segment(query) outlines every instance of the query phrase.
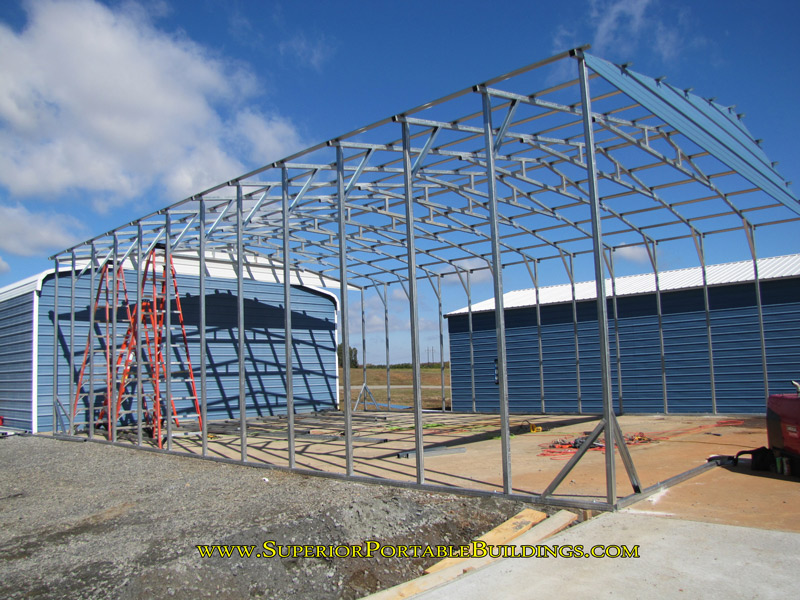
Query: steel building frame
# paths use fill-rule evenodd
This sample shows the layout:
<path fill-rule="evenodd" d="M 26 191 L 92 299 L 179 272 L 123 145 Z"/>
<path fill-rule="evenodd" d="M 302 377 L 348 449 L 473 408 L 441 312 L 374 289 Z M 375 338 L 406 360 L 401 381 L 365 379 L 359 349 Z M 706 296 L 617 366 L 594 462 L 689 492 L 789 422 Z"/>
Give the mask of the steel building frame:
<path fill-rule="evenodd" d="M 196 261 L 201 284 L 200 313 L 204 324 L 206 259 L 210 252 L 229 254 L 238 275 L 239 381 L 241 462 L 247 462 L 247 422 L 245 416 L 244 305 L 241 282 L 251 261 L 265 261 L 281 273 L 285 288 L 286 373 L 292 373 L 291 275 L 307 271 L 339 283 L 341 340 L 348 357 L 350 327 L 348 289 L 375 290 L 386 310 L 388 366 L 388 287 L 399 284 L 408 298 L 413 380 L 417 486 L 436 488 L 425 483 L 420 368 L 419 279 L 428 279 L 438 297 L 441 329 L 441 277 L 458 276 L 471 305 L 471 275 L 488 268 L 493 278 L 498 356 L 503 494 L 512 495 L 503 299 L 505 271 L 524 268 L 538 293 L 543 262 L 562 260 L 574 285 L 572 263 L 581 257 L 591 258 L 595 274 L 604 406 L 601 420 L 584 445 L 546 490 L 527 499 L 587 508 L 612 508 L 621 504 L 616 487 L 614 442 L 623 439 L 613 406 L 605 284 L 606 268 L 613 279 L 615 249 L 644 247 L 657 274 L 656 247 L 682 239 L 694 244 L 700 264 L 705 268 L 704 242 L 710 236 L 743 230 L 752 255 L 758 293 L 755 230 L 800 220 L 800 206 L 778 174 L 750 149 L 758 147 L 730 107 L 724 107 L 644 77 L 586 54 L 587 46 L 562 53 L 361 128 L 221 184 L 54 255 L 55 270 L 70 269 L 73 308 L 76 276 L 94 278 L 105 263 L 127 264 L 141 272 L 142 256 L 161 243 L 166 255 Z M 744 169 L 715 146 L 720 137 L 700 124 L 672 118 L 614 80 L 613 70 L 640 82 L 646 95 L 654 84 L 723 122 L 747 153 Z M 605 501 L 553 498 L 553 491 L 603 432 L 607 441 Z M 342 364 L 347 477 L 362 480 L 354 474 L 350 369 L 347 359 Z M 292 378 L 287 376 L 289 469 L 310 473 L 295 466 Z M 54 430 L 75 436 L 77 423 L 56 413 L 64 403 L 54 386 Z M 617 445 L 635 494 L 645 493 L 624 442 Z M 202 350 L 199 368 L 202 412 L 205 416 L 206 358 Z M 202 455 L 208 457 L 207 424 L 202 418 Z M 137 444 L 143 446 L 140 414 Z M 762 358 L 766 369 L 762 321 Z M 205 333 L 201 327 L 201 348 L 205 349 Z M 76 385 L 70 374 L 70 395 Z"/>

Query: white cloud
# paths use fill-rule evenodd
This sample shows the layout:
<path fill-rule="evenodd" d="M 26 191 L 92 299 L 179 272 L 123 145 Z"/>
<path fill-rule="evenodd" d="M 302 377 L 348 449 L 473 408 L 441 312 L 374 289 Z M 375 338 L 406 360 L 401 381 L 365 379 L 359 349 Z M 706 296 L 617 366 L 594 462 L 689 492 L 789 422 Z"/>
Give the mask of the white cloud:
<path fill-rule="evenodd" d="M 562 24 L 555 29 L 552 35 L 552 53 L 556 54 L 581 45 L 581 41 L 577 39 L 576 33 L 573 29 L 569 29 Z"/>
<path fill-rule="evenodd" d="M 390 301 L 393 300 L 403 302 L 408 302 L 408 296 L 405 289 L 402 285 L 393 285 L 390 289 Z"/>
<path fill-rule="evenodd" d="M 276 115 L 264 115 L 252 109 L 244 109 L 237 114 L 232 125 L 232 130 L 235 137 L 241 140 L 246 144 L 248 158 L 255 163 L 261 165 L 289 155 L 302 147 L 302 141 L 295 127 L 289 120 Z"/>
<path fill-rule="evenodd" d="M 401 286 L 395 285 L 390 288 L 389 297 L 389 317 L 390 331 L 410 331 L 410 319 L 408 309 L 408 299 Z M 385 333 L 385 310 L 383 302 L 375 292 L 368 292 L 365 296 L 365 318 L 366 332 L 381 334 Z M 352 335 L 357 335 L 360 339 L 361 331 L 361 310 L 360 299 L 349 303 L 349 325 Z"/>
<path fill-rule="evenodd" d="M 678 57 L 682 44 L 682 40 L 679 32 L 675 29 L 668 27 L 662 23 L 659 23 L 656 28 L 653 43 L 654 48 L 664 61 L 669 61 Z"/>
<path fill-rule="evenodd" d="M 295 58 L 302 64 L 307 65 L 319 71 L 322 66 L 333 54 L 335 50 L 335 46 L 326 36 L 322 35 L 310 40 L 305 34 L 300 33 L 279 44 L 279 50 L 281 55 Z"/>
<path fill-rule="evenodd" d="M 639 264 L 645 264 L 650 265 L 651 263 L 647 249 L 643 246 L 628 246 L 614 249 L 614 253 L 618 258 Z"/>
<path fill-rule="evenodd" d="M 10 271 L 10 267 L 7 262 L 0 257 L 0 274 L 5 273 Z"/>
<path fill-rule="evenodd" d="M 17 255 L 28 256 L 40 255 L 49 251 L 63 248 L 76 243 L 84 232 L 82 225 L 77 219 L 63 214 L 45 213 L 34 213 L 19 205 L 15 206 L 0 206 L 0 249 Z M 4 268 L 4 261 L 0 266 L 0 273 Z M 6 263 L 5 270 L 9 269 Z"/>
<path fill-rule="evenodd" d="M 702 37 L 692 37 L 688 35 L 692 21 L 689 7 L 674 7 L 668 3 L 658 3 L 651 0 L 589 0 L 589 23 L 592 31 L 591 36 L 592 52 L 613 60 L 635 58 L 636 53 L 644 47 L 655 52 L 662 61 L 669 62 L 677 59 L 684 47 L 692 47 L 703 43 Z M 565 36 L 565 31 L 559 29 L 553 39 L 557 41 Z"/>
<path fill-rule="evenodd" d="M 0 184 L 17 197 L 55 195 L 68 190 L 82 190 L 104 200 L 95 206 L 105 207 L 155 188 L 170 202 L 236 175 L 251 167 L 272 162 L 300 145 L 300 138 L 292 123 L 277 115 L 267 115 L 247 104 L 258 90 L 259 80 L 245 68 L 213 55 L 210 51 L 178 34 L 169 34 L 156 28 L 143 11 L 130 2 L 117 12 L 92 0 L 42 0 L 27 4 L 28 22 L 19 33 L 0 24 L 0 162 Z"/>
<path fill-rule="evenodd" d="M 590 0 L 590 16 L 595 30 L 592 45 L 594 51 L 600 55 L 613 51 L 625 54 L 632 52 L 639 37 L 645 30 L 646 22 L 645 13 L 652 0 Z"/>
<path fill-rule="evenodd" d="M 458 261 L 457 265 L 462 272 L 461 276 L 463 279 L 463 285 L 466 285 L 466 274 L 462 271 L 475 269 L 470 275 L 470 287 L 479 284 L 493 281 L 493 275 L 491 269 L 487 268 L 488 261 L 475 257 L 464 260 Z M 461 279 L 452 270 L 452 268 L 446 266 L 441 269 L 450 273 L 443 276 L 443 283 L 450 285 L 455 285 L 462 286 Z"/>

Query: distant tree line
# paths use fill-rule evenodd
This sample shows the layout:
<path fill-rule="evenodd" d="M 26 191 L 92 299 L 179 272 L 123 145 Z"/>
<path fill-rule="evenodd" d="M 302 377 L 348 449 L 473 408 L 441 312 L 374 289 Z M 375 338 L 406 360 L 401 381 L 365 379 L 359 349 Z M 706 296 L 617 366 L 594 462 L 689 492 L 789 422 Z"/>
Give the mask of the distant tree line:
<path fill-rule="evenodd" d="M 358 350 L 354 347 L 349 347 L 349 365 L 351 368 L 355 368 L 359 366 L 358 359 Z M 343 355 L 343 349 L 341 344 L 337 344 L 337 349 L 338 362 L 339 366 L 344 364 Z"/>

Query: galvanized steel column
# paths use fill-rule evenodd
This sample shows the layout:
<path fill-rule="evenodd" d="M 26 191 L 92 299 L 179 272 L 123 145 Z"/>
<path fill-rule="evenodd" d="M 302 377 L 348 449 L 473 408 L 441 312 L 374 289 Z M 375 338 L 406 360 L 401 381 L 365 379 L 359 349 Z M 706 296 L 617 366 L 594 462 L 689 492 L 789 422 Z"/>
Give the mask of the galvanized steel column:
<path fill-rule="evenodd" d="M 366 336 L 365 301 L 364 288 L 362 287 L 360 291 L 361 328 L 362 354 L 362 389 L 364 392 L 364 410 L 367 410 L 367 376 L 366 355 Z"/>
<path fill-rule="evenodd" d="M 391 390 L 390 375 L 391 371 L 390 362 L 390 351 L 389 328 L 389 309 L 388 304 L 389 300 L 388 291 L 388 285 L 384 282 L 384 295 L 383 299 L 385 316 L 385 350 L 387 393 L 387 409 L 392 411 L 391 400 Z"/>
<path fill-rule="evenodd" d="M 144 396 L 143 392 L 142 367 L 142 328 L 144 325 L 143 304 L 145 292 L 145 284 L 143 280 L 143 271 L 142 267 L 143 255 L 143 229 L 140 221 L 137 225 L 137 267 L 136 271 L 137 287 L 136 328 L 136 386 L 137 392 L 136 396 L 137 408 L 137 445 L 142 446 L 143 412 L 143 404 Z"/>
<path fill-rule="evenodd" d="M 704 252 L 704 236 L 697 236 L 693 231 L 693 236 L 700 261 L 703 284 L 704 305 L 707 334 L 708 355 L 710 384 L 711 388 L 712 413 L 717 414 L 716 392 L 714 362 L 713 353 L 713 341 L 708 287 L 707 274 L 707 269 Z"/>
<path fill-rule="evenodd" d="M 618 408 L 621 414 L 624 410 L 622 376 L 621 355 L 617 301 L 615 272 L 614 267 L 613 254 L 610 250 L 607 254 L 607 265 L 610 276 L 612 289 L 612 301 L 614 317 L 615 349 L 615 354 L 617 369 L 618 395 Z"/>
<path fill-rule="evenodd" d="M 462 277 L 461 272 L 458 266 L 454 265 L 455 272 L 466 294 L 467 302 L 468 330 L 469 339 L 470 365 L 470 375 L 471 397 L 472 413 L 476 413 L 475 375 L 474 370 L 473 324 L 471 290 L 471 269 L 464 269 L 465 278 Z M 452 397 L 452 355 L 451 358 L 451 410 L 453 410 Z"/>
<path fill-rule="evenodd" d="M 404 179 L 405 194 L 407 263 L 408 273 L 408 291 L 411 331 L 412 376 L 415 430 L 416 479 L 419 484 L 424 483 L 425 479 L 424 467 L 422 399 L 419 347 L 419 318 L 418 313 L 416 260 L 415 227 L 413 188 L 413 177 L 411 159 L 411 140 L 408 122 L 402 121 L 401 125 L 402 131 Z"/>
<path fill-rule="evenodd" d="M 471 270 L 466 270 L 466 285 L 468 309 L 469 346 L 470 356 L 470 371 L 471 389 L 472 411 L 474 414 L 476 410 L 475 369 L 474 351 L 473 328 L 473 317 L 471 291 Z M 452 377 L 452 364 L 451 366 L 451 379 Z"/>
<path fill-rule="evenodd" d="M 53 419 L 52 430 L 54 435 L 57 431 L 58 375 L 58 329 L 59 325 L 58 320 L 59 304 L 59 287 L 58 283 L 59 275 L 59 260 L 57 256 L 54 260 L 54 289 L 53 336 L 53 381 L 52 404 L 52 415 Z M 36 372 L 38 365 L 34 365 L 34 372 Z M 38 402 L 38 398 L 33 400 Z"/>
<path fill-rule="evenodd" d="M 575 355 L 576 385 L 578 414 L 582 414 L 582 392 L 580 362 L 579 335 L 577 313 L 577 303 L 575 289 L 574 266 L 574 256 L 570 253 L 568 265 L 563 252 L 561 254 L 570 282 L 573 323 L 574 351 Z"/>
<path fill-rule="evenodd" d="M 69 435 L 75 435 L 75 415 L 71 405 L 75 396 L 75 369 L 74 348 L 75 312 L 76 278 L 76 259 L 75 250 L 71 251 L 71 277 L 70 318 L 69 357 L 69 393 L 68 397 L 69 415 Z"/>
<path fill-rule="evenodd" d="M 165 217 L 165 248 L 164 271 L 164 349 L 163 353 L 165 368 L 165 387 L 167 422 L 167 451 L 172 450 L 172 429 L 174 416 L 172 406 L 173 402 L 171 381 L 172 377 L 172 350 L 171 317 L 172 280 L 171 264 L 172 260 L 171 237 L 171 214 L 166 210 Z"/>
<path fill-rule="evenodd" d="M 655 291 L 659 339 L 660 361 L 662 385 L 663 405 L 664 413 L 669 413 L 667 386 L 665 356 L 665 349 L 663 325 L 663 318 L 658 265 L 657 260 L 657 249 L 654 242 L 651 252 L 650 246 L 646 240 L 645 245 L 647 249 L 654 272 L 655 280 Z"/>
<path fill-rule="evenodd" d="M 512 489 L 510 450 L 508 393 L 506 349 L 502 271 L 503 267 L 500 246 L 500 240 L 496 185 L 496 180 L 491 101 L 485 89 L 481 89 L 484 127 L 484 149 L 486 157 L 487 183 L 492 253 L 492 267 L 494 288 L 496 333 L 498 359 L 498 386 L 501 423 L 501 445 L 504 494 L 510 494 Z"/>
<path fill-rule="evenodd" d="M 90 374 L 89 379 L 88 416 L 88 437 L 91 441 L 94 436 L 94 416 L 95 394 L 94 382 L 95 368 L 94 359 L 95 351 L 94 346 L 96 309 L 95 305 L 96 283 L 96 248 L 93 242 L 91 243 L 90 264 L 90 287 L 88 301 L 89 301 L 90 317 L 89 341 L 87 347 L 90 354 L 89 359 L 89 370 Z"/>
<path fill-rule="evenodd" d="M 113 270 L 112 275 L 112 284 L 113 288 L 112 297 L 112 303 L 113 307 L 112 318 L 111 349 L 110 353 L 111 359 L 111 363 L 108 368 L 110 374 L 109 379 L 111 383 L 110 388 L 107 392 L 108 400 L 108 410 L 111 427 L 111 441 L 117 442 L 117 424 L 118 418 L 117 407 L 119 398 L 117 392 L 116 380 L 117 374 L 116 370 L 117 352 L 117 326 L 119 294 L 118 291 L 119 284 L 118 279 L 118 236 L 114 232 L 113 239 L 113 258 L 111 262 Z"/>
<path fill-rule="evenodd" d="M 589 189 L 597 302 L 598 330 L 600 346 L 601 375 L 602 379 L 606 450 L 605 454 L 607 503 L 615 504 L 617 499 L 615 465 L 615 429 L 612 425 L 615 418 L 612 401 L 612 387 L 610 365 L 607 310 L 605 287 L 605 275 L 602 262 L 602 238 L 598 187 L 595 157 L 595 145 L 587 69 L 582 53 L 578 51 L 577 55 L 580 85 L 582 118 L 586 148 L 586 164 Z"/>
<path fill-rule="evenodd" d="M 442 411 L 446 410 L 445 377 L 445 373 L 443 352 L 444 348 L 443 327 L 442 293 L 441 286 L 441 275 L 437 274 L 437 293 L 439 317 L 439 334 L 440 356 L 440 369 L 441 389 Z"/>
<path fill-rule="evenodd" d="M 540 396 L 541 412 L 546 413 L 544 379 L 544 371 L 543 350 L 542 331 L 541 316 L 540 297 L 538 281 L 538 259 L 534 261 L 534 285 L 536 309 L 538 348 L 538 353 L 540 389 Z"/>
<path fill-rule="evenodd" d="M 238 320 L 237 324 L 238 344 L 238 385 L 239 395 L 241 462 L 247 462 L 247 434 L 246 411 L 246 390 L 245 351 L 245 325 L 244 302 L 244 288 L 243 284 L 244 270 L 243 215 L 243 197 L 241 184 L 237 181 L 236 214 L 237 273 L 237 314 Z"/>
<path fill-rule="evenodd" d="M 287 412 L 289 467 L 295 468 L 295 428 L 293 382 L 293 344 L 292 321 L 291 286 L 291 269 L 289 215 L 290 209 L 288 171 L 284 165 L 281 170 L 282 176 L 282 223 L 283 245 L 284 313 L 285 377 L 285 388 Z"/>
<path fill-rule="evenodd" d="M 344 174 L 344 160 L 342 147 L 336 144 L 337 185 L 339 249 L 340 292 L 341 336 L 343 387 L 343 393 L 345 424 L 346 463 L 346 474 L 351 477 L 354 473 L 353 458 L 352 417 L 349 348 L 348 279 L 347 251 L 346 202 Z"/>
<path fill-rule="evenodd" d="M 754 281 L 759 331 L 759 336 L 761 349 L 762 369 L 764 386 L 765 406 L 769 396 L 768 366 L 766 353 L 765 332 L 762 304 L 759 271 L 755 238 L 755 227 L 749 223 L 745 223 L 745 230 L 751 252 L 754 272 Z"/>
<path fill-rule="evenodd" d="M 199 331 L 200 361 L 199 365 L 200 371 L 200 395 L 201 417 L 201 432 L 202 456 L 206 457 L 208 453 L 207 395 L 207 350 L 206 327 L 206 211 L 205 200 L 202 196 L 199 201 L 199 321 L 198 325 Z"/>
<path fill-rule="evenodd" d="M 535 304 L 536 308 L 537 328 L 538 355 L 539 377 L 539 384 L 541 412 L 545 413 L 544 376 L 543 349 L 542 339 L 541 318 L 538 278 L 538 258 L 533 261 L 534 265 L 532 271 L 527 258 L 523 258 L 534 287 Z"/>

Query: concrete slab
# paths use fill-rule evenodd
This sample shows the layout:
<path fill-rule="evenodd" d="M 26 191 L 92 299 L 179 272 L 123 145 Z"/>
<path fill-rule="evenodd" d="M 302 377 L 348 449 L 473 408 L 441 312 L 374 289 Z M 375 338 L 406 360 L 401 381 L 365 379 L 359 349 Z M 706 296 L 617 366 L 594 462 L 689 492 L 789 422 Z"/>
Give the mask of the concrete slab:
<path fill-rule="evenodd" d="M 468 572 L 454 581 L 414 597 L 419 600 L 465 600 L 491 598 L 518 599 L 548 598 L 591 599 L 603 598 L 650 599 L 654 598 L 763 599 L 781 599 L 795 595 L 797 590 L 797 574 L 800 570 L 800 534 L 680 520 L 658 516 L 620 512 L 604 514 L 547 539 L 547 545 L 583 545 L 585 550 L 597 544 L 638 546 L 640 558 L 534 558 L 502 559 L 480 569 Z"/>
<path fill-rule="evenodd" d="M 633 443 L 629 448 L 640 479 L 645 489 L 706 463 L 710 455 L 733 455 L 739 450 L 756 448 L 766 443 L 765 418 L 728 415 L 624 415 L 619 418 L 622 431 Z M 425 452 L 424 480 L 430 484 L 499 492 L 503 489 L 499 417 L 495 415 L 425 412 L 422 430 L 425 448 L 460 448 L 458 453 Z M 514 415 L 510 416 L 512 491 L 522 495 L 542 492 L 556 476 L 574 450 L 549 447 L 555 442 L 576 440 L 595 427 L 597 415 Z M 415 449 L 414 416 L 408 412 L 360 411 L 353 412 L 353 466 L 356 475 L 406 482 L 416 482 L 416 459 L 402 457 Z M 296 467 L 310 471 L 346 473 L 345 425 L 342 413 L 296 414 Z M 248 423 L 247 454 L 249 463 L 285 467 L 289 465 L 286 418 L 275 417 L 253 419 Z M 738 524 L 751 525 L 767 510 L 757 499 L 780 491 L 782 499 L 792 494 L 779 484 L 767 482 L 763 493 L 752 487 L 758 478 L 746 477 L 747 484 L 725 480 L 708 490 L 700 489 L 690 503 L 702 508 L 704 504 L 719 505 L 734 497 L 742 501 L 733 505 L 732 515 L 747 507 L 754 519 Z M 553 497 L 588 502 L 605 501 L 605 459 L 602 447 L 589 451 L 557 489 Z M 210 422 L 209 456 L 239 460 L 241 455 L 239 421 Z M 173 441 L 173 450 L 201 454 L 200 436 L 180 433 Z M 634 492 L 621 461 L 617 455 L 617 494 L 621 498 Z M 725 510 L 703 516 L 704 512 L 687 513 L 689 517 L 737 525 L 737 521 L 725 520 Z M 784 512 L 793 510 L 792 504 L 771 502 L 767 508 Z M 713 493 L 715 500 L 709 504 L 703 496 Z M 658 505 L 654 512 L 673 512 Z M 782 528 L 779 515 L 773 528 Z"/>
<path fill-rule="evenodd" d="M 643 486 L 647 487 L 706 463 L 708 456 L 716 454 L 734 454 L 739 450 L 761 446 L 766 442 L 764 418 L 740 418 L 718 415 L 624 415 L 618 420 L 625 435 L 641 435 L 652 441 L 629 446 Z M 491 491 L 502 491 L 500 424 L 498 416 L 425 412 L 423 430 L 424 446 L 461 446 L 465 450 L 457 454 L 425 455 L 425 479 L 427 483 Z M 570 451 L 547 448 L 555 441 L 575 439 L 594 428 L 598 417 L 590 415 L 512 415 L 510 419 L 513 491 L 522 494 L 542 492 L 565 464 Z M 356 474 L 405 481 L 416 481 L 416 460 L 397 456 L 414 449 L 414 420 L 408 412 L 354 412 L 354 467 Z M 299 432 L 296 448 L 297 466 L 301 468 L 345 473 L 344 420 L 339 413 L 317 415 L 296 415 L 296 421 Z M 273 417 L 248 425 L 248 461 L 288 466 L 285 420 Z M 605 470 L 603 450 L 598 448 L 588 453 L 556 491 L 557 496 L 587 499 L 605 499 Z M 238 459 L 240 455 L 238 424 L 231 421 L 222 427 L 214 422 L 208 426 L 216 434 L 209 444 L 210 455 Z M 634 492 L 618 457 L 617 484 L 619 497 Z M 174 449 L 200 453 L 199 437 L 174 439 Z"/>
<path fill-rule="evenodd" d="M 648 514 L 673 518 L 800 533 L 800 511 L 796 508 L 800 490 L 800 477 L 781 476 L 767 472 L 752 471 L 749 465 L 750 461 L 746 458 L 736 467 L 731 466 L 719 467 L 656 494 L 623 510 L 624 512 Z"/>

